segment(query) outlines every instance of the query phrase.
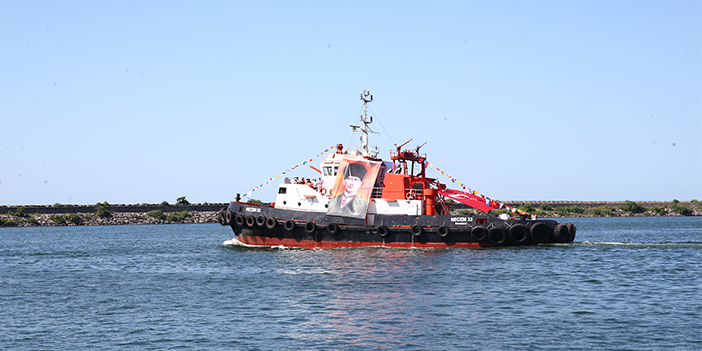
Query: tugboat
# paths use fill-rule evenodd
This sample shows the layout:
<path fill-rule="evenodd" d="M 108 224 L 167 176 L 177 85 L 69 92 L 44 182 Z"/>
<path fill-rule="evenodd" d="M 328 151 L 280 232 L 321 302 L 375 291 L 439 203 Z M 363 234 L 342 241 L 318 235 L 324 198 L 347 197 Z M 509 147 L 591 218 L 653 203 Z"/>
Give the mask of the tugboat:
<path fill-rule="evenodd" d="M 361 133 L 361 146 L 348 150 L 341 144 L 334 146 L 322 161 L 319 170 L 313 167 L 321 176 L 317 184 L 286 180 L 278 188 L 275 202 L 268 204 L 242 202 L 240 196 L 217 214 L 218 222 L 233 229 L 236 238 L 226 242 L 255 247 L 278 247 L 326 249 L 360 247 L 416 248 L 425 249 L 456 248 L 483 248 L 572 242 L 577 228 L 572 223 L 560 224 L 552 220 L 539 220 L 511 207 L 512 214 L 520 213 L 517 219 L 505 214 L 495 217 L 487 215 L 490 210 L 501 208 L 505 205 L 474 192 L 449 189 L 435 178 L 427 177 L 425 173 L 430 164 L 418 145 L 414 150 L 403 148 L 411 139 L 390 152 L 390 162 L 378 159 L 378 147 L 370 147 L 368 139 L 373 118 L 367 114 L 368 103 L 374 101 L 370 92 L 365 91 L 361 94 L 363 113 L 360 117 L 361 126 L 351 125 L 352 131 Z M 449 208 L 453 205 L 448 198 L 482 211 L 486 215 L 452 215 Z"/>

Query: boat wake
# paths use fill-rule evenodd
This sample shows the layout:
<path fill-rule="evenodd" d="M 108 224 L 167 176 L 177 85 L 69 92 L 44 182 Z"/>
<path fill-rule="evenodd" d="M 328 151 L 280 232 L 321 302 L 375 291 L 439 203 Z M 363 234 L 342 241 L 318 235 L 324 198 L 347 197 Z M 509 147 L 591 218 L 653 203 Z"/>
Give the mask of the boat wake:
<path fill-rule="evenodd" d="M 430 251 L 443 250 L 445 249 L 429 248 L 418 248 L 412 247 L 402 248 L 388 247 L 380 245 L 378 246 L 368 246 L 358 247 L 338 248 L 331 249 L 321 248 L 313 248 L 305 249 L 293 247 L 289 247 L 282 245 L 271 246 L 263 245 L 252 245 L 241 242 L 236 237 L 229 240 L 225 240 L 222 245 L 227 247 L 252 249 L 267 250 L 319 250 L 323 251 L 330 250 L 355 250 L 374 249 L 397 250 L 411 250 Z"/>

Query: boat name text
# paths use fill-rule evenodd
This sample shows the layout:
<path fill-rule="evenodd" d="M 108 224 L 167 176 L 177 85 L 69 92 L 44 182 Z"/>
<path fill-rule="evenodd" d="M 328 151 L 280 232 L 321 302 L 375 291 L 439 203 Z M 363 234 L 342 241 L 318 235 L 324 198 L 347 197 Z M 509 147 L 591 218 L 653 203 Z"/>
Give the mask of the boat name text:
<path fill-rule="evenodd" d="M 452 217 L 451 220 L 455 225 L 467 225 L 468 222 L 472 222 L 474 218 L 470 217 Z"/>

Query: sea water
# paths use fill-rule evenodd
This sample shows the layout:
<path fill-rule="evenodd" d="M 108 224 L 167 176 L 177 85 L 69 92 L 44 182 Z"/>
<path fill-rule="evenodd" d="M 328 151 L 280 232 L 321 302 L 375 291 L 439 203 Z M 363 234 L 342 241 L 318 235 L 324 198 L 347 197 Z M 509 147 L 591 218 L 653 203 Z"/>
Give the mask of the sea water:
<path fill-rule="evenodd" d="M 305 350 L 702 350 L 702 217 L 639 217 L 635 218 L 568 218 L 579 228 L 574 243 L 515 248 L 422 250 L 369 248 L 329 250 L 251 249 L 221 244 L 234 236 L 230 228 L 212 224 L 0 228 L 0 348 L 8 350 L 168 350 L 172 349 Z"/>

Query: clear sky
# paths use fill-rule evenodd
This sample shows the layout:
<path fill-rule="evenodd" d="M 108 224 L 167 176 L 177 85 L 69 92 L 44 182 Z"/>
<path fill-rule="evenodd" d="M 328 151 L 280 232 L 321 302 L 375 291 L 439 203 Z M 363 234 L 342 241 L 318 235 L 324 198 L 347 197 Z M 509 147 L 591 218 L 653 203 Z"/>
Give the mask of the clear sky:
<path fill-rule="evenodd" d="M 227 202 L 334 144 L 358 142 L 348 125 L 357 123 L 362 106 L 359 96 L 365 88 L 374 95 L 372 128 L 381 134 L 372 138 L 387 160 L 391 148 L 412 138 L 411 147 L 423 144 L 430 162 L 475 190 L 497 200 L 702 200 L 702 1 L 559 1 L 0 1 L 0 204 L 29 204 L 158 203 L 184 196 L 191 202 Z M 273 184 L 253 193 L 252 197 L 273 202 L 277 186 Z M 316 172 L 301 166 L 289 176 L 314 177 Z M 429 174 L 449 182 L 434 170 Z"/>

